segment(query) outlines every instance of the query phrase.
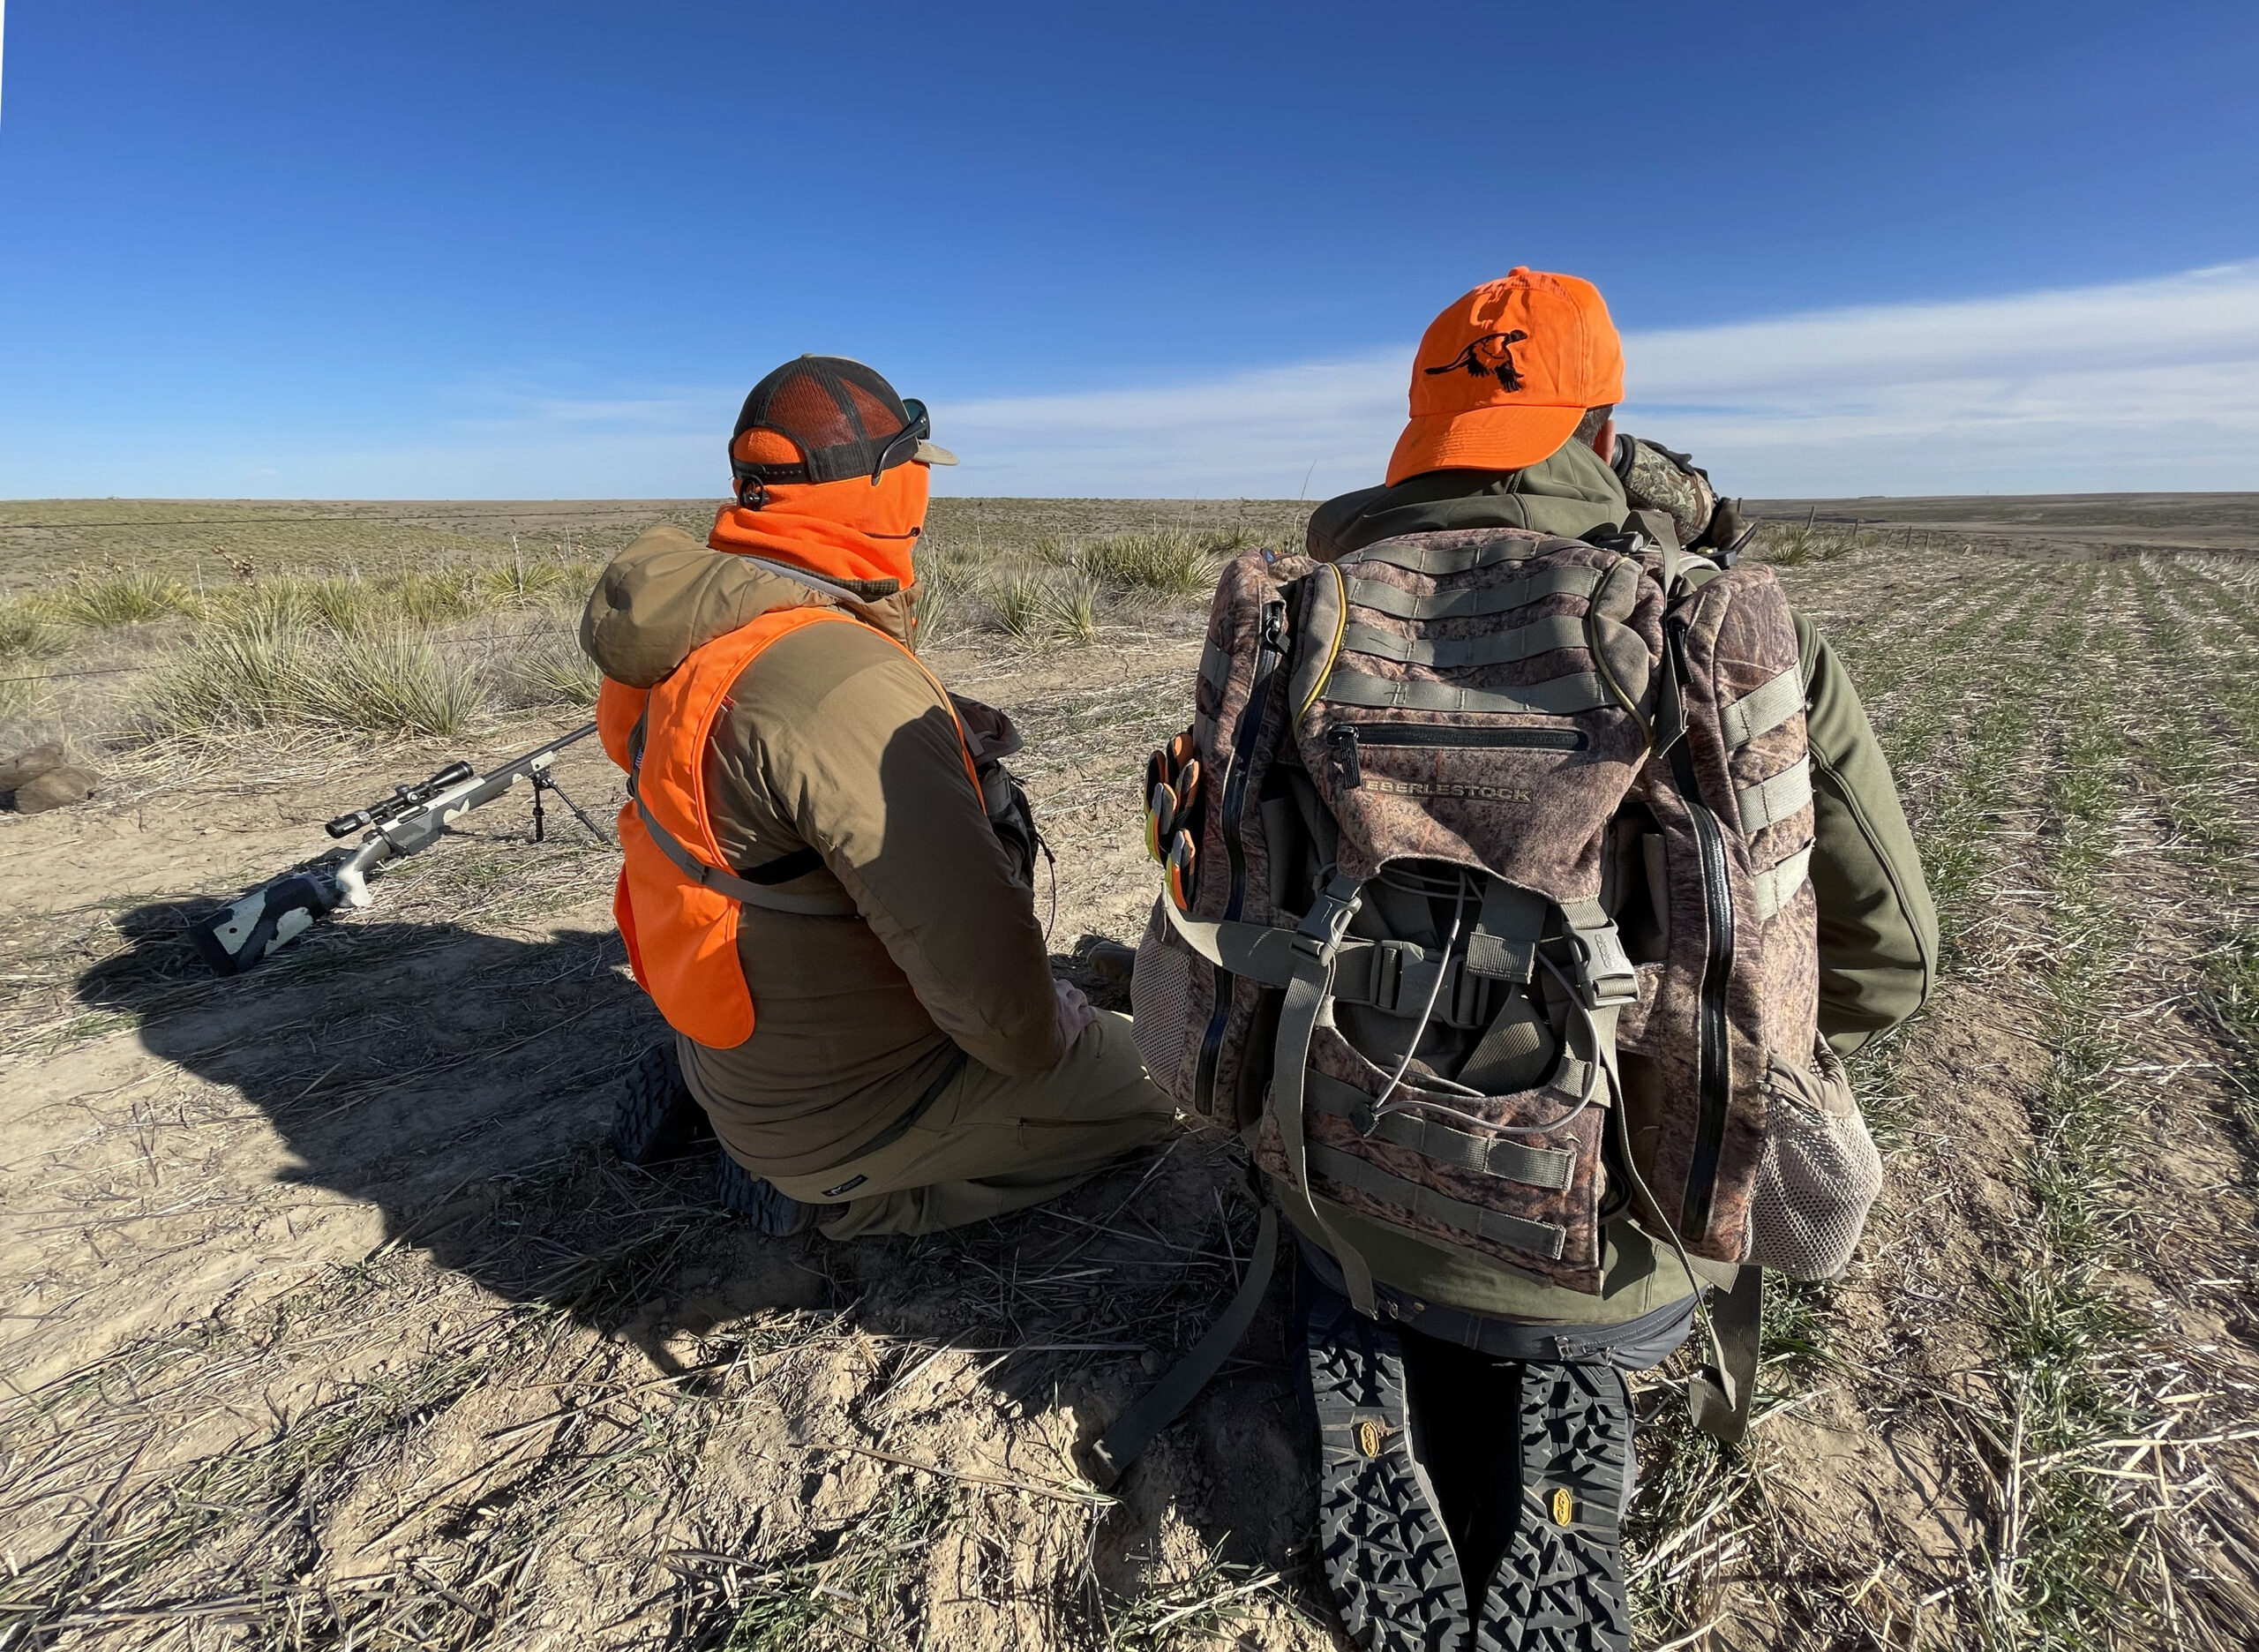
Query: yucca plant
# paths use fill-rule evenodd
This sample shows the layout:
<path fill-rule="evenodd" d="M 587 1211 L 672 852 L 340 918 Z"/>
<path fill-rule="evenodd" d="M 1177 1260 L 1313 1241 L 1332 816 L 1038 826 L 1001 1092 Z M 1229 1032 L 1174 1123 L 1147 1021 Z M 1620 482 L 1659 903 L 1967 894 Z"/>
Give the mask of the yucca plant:
<path fill-rule="evenodd" d="M 1046 587 L 1047 616 L 1057 635 L 1081 646 L 1096 642 L 1099 634 L 1098 612 L 1102 592 L 1097 582 L 1087 574 L 1075 574 Z"/>
<path fill-rule="evenodd" d="M 1034 574 L 1017 573 L 990 585 L 988 598 L 996 627 L 1017 641 L 1027 643 L 1039 642 L 1047 630 L 1052 603 L 1047 582 Z"/>
<path fill-rule="evenodd" d="M 143 622 L 192 610 L 197 604 L 194 593 L 176 580 L 145 570 L 130 570 L 99 575 L 76 574 L 49 599 L 58 617 L 86 627 L 101 628 Z"/>
<path fill-rule="evenodd" d="M 569 638 L 547 639 L 504 657 L 493 670 L 503 702 L 513 707 L 524 708 L 555 704 L 593 705 L 602 680 L 596 665 Z"/>
<path fill-rule="evenodd" d="M 405 632 L 373 636 L 332 637 L 292 625 L 257 620 L 210 634 L 178 654 L 161 672 L 137 721 L 152 736 L 204 734 L 250 728 L 311 725 L 368 732 L 450 733 L 461 729 L 483 708 L 484 697 L 476 666 L 444 657 L 428 640 Z"/>
<path fill-rule="evenodd" d="M 1073 565 L 1080 572 L 1106 587 L 1126 591 L 1166 596 L 1196 596 L 1212 588 L 1217 576 L 1218 559 L 1204 541 L 1181 529 L 1164 529 L 1114 536 L 1085 545 L 1074 553 Z"/>

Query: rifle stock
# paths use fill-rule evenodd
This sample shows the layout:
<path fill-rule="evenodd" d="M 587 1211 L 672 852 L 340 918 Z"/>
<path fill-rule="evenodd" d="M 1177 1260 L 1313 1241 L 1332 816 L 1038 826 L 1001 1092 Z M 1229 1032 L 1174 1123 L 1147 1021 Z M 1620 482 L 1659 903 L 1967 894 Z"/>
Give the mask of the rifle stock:
<path fill-rule="evenodd" d="M 229 906 L 191 927 L 190 939 L 199 955 L 221 976 L 244 973 L 304 933 L 320 916 L 340 905 L 340 891 L 334 879 L 318 872 L 289 875 L 248 893 Z"/>
<path fill-rule="evenodd" d="M 507 792 L 519 778 L 529 777 L 540 786 L 561 750 L 597 732 L 593 721 L 483 775 L 457 763 L 420 787 L 398 789 L 394 799 L 361 813 L 371 828 L 360 847 L 319 866 L 285 875 L 251 891 L 229 906 L 191 926 L 189 937 L 199 955 L 221 975 L 243 974 L 307 931 L 320 916 L 343 905 L 360 909 L 371 904 L 368 877 L 385 864 L 429 848 L 457 819 Z"/>

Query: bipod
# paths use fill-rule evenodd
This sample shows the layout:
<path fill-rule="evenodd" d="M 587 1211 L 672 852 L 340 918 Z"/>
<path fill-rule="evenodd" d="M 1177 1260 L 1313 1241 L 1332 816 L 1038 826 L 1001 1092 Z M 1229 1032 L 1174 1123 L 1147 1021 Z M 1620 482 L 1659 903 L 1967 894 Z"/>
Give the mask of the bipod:
<path fill-rule="evenodd" d="M 611 839 L 562 788 L 547 770 L 540 770 L 532 773 L 533 792 L 534 843 L 539 844 L 545 840 L 545 815 L 543 798 L 544 792 L 554 792 L 565 805 L 599 843 L 607 847 L 615 846 Z"/>

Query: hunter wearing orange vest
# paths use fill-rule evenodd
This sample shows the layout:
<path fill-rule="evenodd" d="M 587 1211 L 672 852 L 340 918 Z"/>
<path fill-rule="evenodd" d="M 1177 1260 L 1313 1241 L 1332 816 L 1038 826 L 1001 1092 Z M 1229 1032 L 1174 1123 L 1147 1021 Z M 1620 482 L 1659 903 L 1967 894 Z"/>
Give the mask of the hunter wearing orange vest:
<path fill-rule="evenodd" d="M 1002 762 L 1018 744 L 1002 713 L 949 695 L 913 654 L 915 546 L 927 508 L 929 465 L 956 461 L 927 440 L 928 416 L 869 367 L 839 357 L 800 357 L 765 377 L 746 399 L 729 447 L 736 492 L 702 545 L 672 526 L 647 530 L 607 567 L 585 612 L 580 640 L 604 673 L 597 717 L 606 750 L 631 776 L 616 912 L 634 973 L 677 1035 L 636 1070 L 613 1140 L 640 1163 L 678 1151 L 710 1124 L 723 1148 L 721 1200 L 772 1234 L 817 1225 L 829 1237 L 935 1231 L 1043 1202 L 1173 1129 L 1173 1107 L 1146 1080 L 1123 1016 L 1096 1010 L 1052 975 L 1032 896 L 1033 824 Z"/>

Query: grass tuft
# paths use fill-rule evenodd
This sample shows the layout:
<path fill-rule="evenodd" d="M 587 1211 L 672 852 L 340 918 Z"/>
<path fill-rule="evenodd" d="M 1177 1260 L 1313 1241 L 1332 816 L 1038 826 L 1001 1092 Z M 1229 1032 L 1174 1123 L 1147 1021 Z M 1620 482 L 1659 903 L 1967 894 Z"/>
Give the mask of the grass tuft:
<path fill-rule="evenodd" d="M 448 734 L 462 729 L 483 706 L 477 669 L 444 656 L 427 641 L 407 632 L 365 637 L 329 638 L 299 627 L 262 620 L 218 631 L 176 655 L 160 677 L 137 721 L 141 732 L 153 738 L 275 727 L 322 726 L 360 732 Z"/>
<path fill-rule="evenodd" d="M 1235 1642 L 1262 1602 L 1284 1598 L 1284 1582 L 1279 1573 L 1258 1566 L 1225 1561 L 1212 1549 L 1188 1577 L 1148 1590 L 1133 1599 L 1101 1601 L 1108 1652 L 1157 1652 L 1187 1644 Z"/>
<path fill-rule="evenodd" d="M 603 679 L 596 665 L 572 639 L 544 640 L 503 657 L 494 667 L 495 687 L 499 702 L 514 709 L 554 705 L 594 705 Z"/>
<path fill-rule="evenodd" d="M 37 707 L 45 697 L 49 686 L 43 675 L 10 665 L 8 676 L 0 679 L 0 723 L 11 722 L 27 715 Z"/>
<path fill-rule="evenodd" d="M 1794 567 L 1835 560 L 1854 549 L 1853 541 L 1835 529 L 1799 522 L 1764 523 L 1753 545 L 1754 559 L 1778 566 Z"/>
<path fill-rule="evenodd" d="M 131 570 L 101 574 L 74 574 L 67 583 L 47 598 L 57 618 L 76 624 L 98 629 L 141 623 L 172 615 L 194 613 L 199 602 L 193 591 L 178 581 L 151 571 Z"/>
<path fill-rule="evenodd" d="M 1070 566 L 1103 587 L 1125 592 L 1170 597 L 1198 596 L 1215 585 L 1220 558 L 1209 541 L 1179 529 L 1163 529 L 1152 531 L 1119 535 L 1096 541 L 1072 552 Z"/>
<path fill-rule="evenodd" d="M 36 603 L 19 598 L 0 602 L 0 666 L 14 667 L 24 662 L 52 657 L 62 648 L 62 641 Z"/>

